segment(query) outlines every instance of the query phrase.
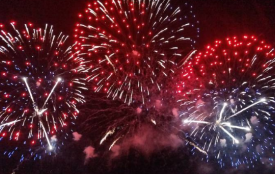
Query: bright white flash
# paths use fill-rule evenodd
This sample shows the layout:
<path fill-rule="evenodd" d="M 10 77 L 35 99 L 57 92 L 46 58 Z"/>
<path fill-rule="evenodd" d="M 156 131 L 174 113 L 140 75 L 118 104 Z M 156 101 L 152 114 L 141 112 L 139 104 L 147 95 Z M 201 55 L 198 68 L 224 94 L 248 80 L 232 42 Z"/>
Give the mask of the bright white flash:
<path fill-rule="evenodd" d="M 225 133 L 230 137 L 231 137 L 233 141 L 237 144 L 239 144 L 239 140 L 238 140 L 228 131 L 224 128 L 227 127 L 233 129 L 237 129 L 246 131 L 250 131 L 251 129 L 248 127 L 247 127 L 232 125 L 230 122 L 226 121 L 233 117 L 234 117 L 239 114 L 256 105 L 263 102 L 266 102 L 266 100 L 267 99 L 263 98 L 259 100 L 259 101 L 252 104 L 234 114 L 227 117 L 227 119 L 224 115 L 223 117 L 225 109 L 226 108 L 228 104 L 226 103 L 223 104 L 223 107 L 219 115 L 219 117 L 214 123 L 210 122 L 203 121 L 197 120 L 185 120 L 182 122 L 186 123 L 190 123 L 205 124 L 214 125 L 214 127 L 218 127 Z"/>
<path fill-rule="evenodd" d="M 31 99 L 33 103 L 33 107 L 35 108 L 35 111 L 38 116 L 42 116 L 42 115 L 46 110 L 47 112 L 47 108 L 44 108 L 47 102 L 51 96 L 57 86 L 62 80 L 63 79 L 59 77 L 56 82 L 50 93 L 44 103 L 42 107 L 42 109 L 40 109 L 37 107 L 35 102 L 31 91 L 26 77 L 24 77 L 22 78 L 25 83 L 26 86 L 30 95 Z M 41 120 L 40 119 L 40 123 L 45 136 L 49 147 L 49 150 L 52 150 L 53 148 L 53 147 L 50 142 L 47 132 Z M 1 125 L 0 126 L 0 127 L 3 126 L 12 124 L 17 122 L 20 120 L 16 121 L 15 121 Z"/>

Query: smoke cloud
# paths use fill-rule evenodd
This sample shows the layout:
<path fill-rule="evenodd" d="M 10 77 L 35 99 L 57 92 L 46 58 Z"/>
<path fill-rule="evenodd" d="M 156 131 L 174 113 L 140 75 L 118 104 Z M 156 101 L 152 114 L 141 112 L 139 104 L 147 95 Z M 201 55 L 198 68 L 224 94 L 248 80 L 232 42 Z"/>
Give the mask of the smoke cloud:
<path fill-rule="evenodd" d="M 79 141 L 81 139 L 82 135 L 77 132 L 74 132 L 72 133 L 73 137 L 74 142 L 75 141 Z"/>
<path fill-rule="evenodd" d="M 91 147 L 93 146 L 89 146 L 85 148 L 83 152 L 84 152 L 86 156 L 85 155 L 85 160 L 84 164 L 88 164 L 87 163 L 89 160 L 90 159 L 98 156 L 97 155 L 95 152 L 95 148 Z"/>
<path fill-rule="evenodd" d="M 123 152 L 127 152 L 130 148 L 134 148 L 137 149 L 145 155 L 149 156 L 150 154 L 155 153 L 165 148 L 170 148 L 175 149 L 183 145 L 183 140 L 182 140 L 176 135 L 172 133 L 170 134 L 165 134 L 160 132 L 153 127 L 148 125 L 140 128 L 138 132 L 133 136 L 123 140 L 120 144 L 114 145 L 111 150 L 113 154 L 112 153 L 112 157 L 116 157 L 120 155 L 122 155 Z"/>

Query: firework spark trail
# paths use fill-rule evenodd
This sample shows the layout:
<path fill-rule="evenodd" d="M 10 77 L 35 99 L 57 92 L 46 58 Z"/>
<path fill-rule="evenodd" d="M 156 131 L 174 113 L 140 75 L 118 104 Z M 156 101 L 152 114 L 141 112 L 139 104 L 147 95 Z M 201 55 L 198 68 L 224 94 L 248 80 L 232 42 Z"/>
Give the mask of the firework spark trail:
<path fill-rule="evenodd" d="M 252 36 L 245 35 L 242 38 L 238 37 L 227 38 L 226 40 L 216 40 L 214 44 L 207 45 L 204 51 L 195 53 L 190 60 L 182 66 L 182 70 L 177 87 L 178 101 L 182 108 L 182 112 L 179 116 L 183 119 L 184 127 L 189 126 L 190 135 L 197 144 L 208 153 L 208 157 L 203 159 L 207 161 L 212 157 L 216 158 L 221 167 L 229 164 L 236 168 L 243 163 L 249 166 L 254 167 L 259 159 L 269 154 L 259 153 L 260 148 L 266 151 L 273 152 L 273 136 L 275 129 L 275 125 L 272 116 L 275 108 L 271 105 L 274 103 L 274 81 L 275 75 L 274 70 L 275 62 L 274 49 L 264 41 Z M 268 159 L 273 160 L 272 155 Z"/>
<path fill-rule="evenodd" d="M 6 133 L 10 133 L 10 138 L 19 141 L 19 136 L 22 135 L 21 139 L 28 143 L 29 140 L 31 146 L 45 136 L 49 149 L 54 148 L 49 138 L 49 134 L 56 134 L 62 127 L 66 126 L 70 116 L 76 118 L 79 113 L 77 106 L 85 102 L 84 91 L 87 90 L 85 76 L 86 68 L 85 61 L 80 55 L 79 51 L 74 52 L 72 49 L 74 45 L 68 46 L 65 42 L 69 38 L 61 33 L 57 35 L 53 32 L 53 27 L 46 24 L 44 29 L 34 29 L 32 24 L 25 24 L 23 30 L 18 30 L 14 22 L 11 25 L 12 30 L 8 30 L 8 26 L 2 28 L 0 36 L 0 73 L 0 93 L 1 97 L 0 104 L 5 109 L 1 114 L 0 121 L 2 125 L 0 131 L 3 137 Z M 27 142 L 23 135 L 27 135 Z M 20 121 L 23 124 L 14 124 Z"/>
<path fill-rule="evenodd" d="M 58 78 L 57 81 L 51 91 L 44 103 L 42 107 L 43 109 L 44 107 L 48 101 L 54 91 L 58 84 L 61 80 L 61 78 Z"/>
<path fill-rule="evenodd" d="M 208 155 L 206 151 L 202 149 L 194 143 L 189 141 L 187 142 L 194 147 L 202 153 L 206 155 Z"/>
<path fill-rule="evenodd" d="M 109 136 L 115 133 L 115 129 L 112 130 L 107 132 L 105 136 L 101 139 L 100 144 L 101 145 L 107 138 Z"/>
<path fill-rule="evenodd" d="M 177 134 L 182 131 L 176 127 L 172 126 L 171 121 L 164 119 L 157 114 L 161 114 L 159 111 L 153 110 L 146 113 L 142 113 L 142 109 L 130 107 L 126 104 L 120 103 L 119 105 L 117 101 L 111 101 L 107 99 L 99 97 L 91 96 L 89 94 L 89 98 L 87 98 L 87 102 L 88 106 L 85 110 L 90 115 L 83 122 L 82 126 L 84 131 L 99 136 L 96 138 L 100 146 L 106 146 L 107 144 L 107 149 L 111 150 L 115 145 L 122 146 L 128 146 L 122 150 L 127 151 L 128 147 L 131 146 L 136 147 L 132 140 L 139 136 L 140 130 L 141 129 L 147 126 L 157 132 L 148 134 L 153 134 L 157 133 L 161 138 L 154 141 L 155 144 L 160 143 L 161 148 L 163 144 L 162 138 L 164 138 L 166 142 L 165 144 L 172 148 L 179 148 L 178 141 L 185 141 L 196 149 L 207 156 L 207 152 L 190 140 L 185 137 L 178 137 Z M 179 138 L 177 139 L 172 138 L 170 143 L 166 140 L 169 139 L 171 134 Z M 170 118 L 172 118 L 165 114 L 162 116 Z M 177 118 L 173 118 L 174 123 Z M 144 132 L 145 135 L 149 132 Z M 142 149 L 147 147 L 141 147 Z M 144 129 L 147 131 L 149 129 Z"/>
<path fill-rule="evenodd" d="M 143 125 L 148 125 L 155 126 L 151 121 L 149 114 L 146 116 L 139 112 L 137 108 L 131 107 L 124 103 L 107 99 L 101 97 L 89 96 L 87 99 L 87 103 L 88 105 L 84 112 L 86 112 L 90 115 L 83 122 L 81 126 L 87 132 L 92 132 L 96 135 L 95 139 L 98 139 L 99 145 L 107 145 L 109 150 L 118 142 L 122 143 L 135 135 Z M 97 95 L 102 96 L 99 94 L 94 94 Z"/>
<path fill-rule="evenodd" d="M 22 120 L 14 120 L 16 121 L 7 122 L 9 123 L 0 124 L 0 127 L 7 126 L 14 124 L 21 121 Z"/>
<path fill-rule="evenodd" d="M 36 104 L 33 98 L 33 96 L 30 90 L 29 86 L 27 82 L 27 78 L 24 77 L 23 79 L 26 85 L 31 98 L 33 102 L 33 106 L 36 114 L 37 114 L 38 117 L 41 117 L 44 112 L 47 111 L 47 108 L 44 108 L 55 89 L 58 84 L 61 80 L 61 78 L 58 78 L 56 83 L 52 89 L 50 93 L 44 103 L 42 107 L 42 109 L 37 108 Z M 40 120 L 39 122 L 41 126 L 47 141 L 48 145 L 49 145 L 49 149 L 52 150 L 53 148 L 51 144 L 49 139 L 48 134 L 46 131 L 46 130 L 42 121 Z"/>
<path fill-rule="evenodd" d="M 136 113 L 135 109 L 125 104 L 117 102 L 101 97 L 90 96 L 87 98 L 88 104 L 87 108 L 83 109 L 83 112 L 87 112 L 88 116 L 83 123 L 81 127 L 83 127 L 85 131 L 92 132 L 97 132 L 96 134 L 100 136 L 99 144 L 102 145 L 106 141 L 110 139 L 126 136 L 124 135 L 132 129 L 131 125 L 134 125 L 137 120 L 138 115 Z"/>
<path fill-rule="evenodd" d="M 227 122 L 222 122 L 222 119 L 227 121 L 228 120 L 233 117 L 239 114 L 240 114 L 245 111 L 249 108 L 250 108 L 258 104 L 266 101 L 266 99 L 262 99 L 257 102 L 241 110 L 234 114 L 229 116 L 224 116 L 223 118 L 224 111 L 226 107 L 229 104 L 225 103 L 224 103 L 221 111 L 219 115 L 219 119 L 217 120 L 213 123 L 204 121 L 190 120 L 184 120 L 184 123 L 192 123 L 205 124 L 209 125 L 214 124 L 213 128 L 218 127 L 220 128 L 228 135 L 238 144 L 239 142 L 235 137 L 224 128 L 224 126 L 226 126 L 230 128 L 240 129 L 243 130 L 248 131 L 251 129 L 247 127 L 235 126 L 237 125 L 231 125 L 231 123 Z"/>
<path fill-rule="evenodd" d="M 53 148 L 50 142 L 48 135 L 48 133 L 47 133 L 45 128 L 41 120 L 40 123 L 42 127 L 42 129 L 46 138 L 47 142 L 49 146 L 49 149 L 52 150 Z"/>
<path fill-rule="evenodd" d="M 112 148 L 121 137 L 117 138 L 116 141 L 115 139 L 111 145 L 110 144 L 109 150 L 113 149 Z"/>
<path fill-rule="evenodd" d="M 28 91 L 33 103 L 34 108 L 36 105 L 31 92 L 28 84 L 27 79 L 26 77 L 23 77 L 23 79 L 25 83 L 28 90 Z"/>
<path fill-rule="evenodd" d="M 179 6 L 174 8 L 171 4 L 170 0 L 161 1 L 151 0 L 143 0 L 123 1 L 113 0 L 112 2 L 96 0 L 89 4 L 84 14 L 79 14 L 80 22 L 75 30 L 78 43 L 75 49 L 80 50 L 82 55 L 91 57 L 89 63 L 90 68 L 88 72 L 90 74 L 86 79 L 92 83 L 94 91 L 106 93 L 109 98 L 121 100 L 129 105 L 135 102 L 139 102 L 144 105 L 148 106 L 151 101 L 151 97 L 162 91 L 166 90 L 165 81 L 168 77 L 173 75 L 177 66 L 177 61 L 190 52 L 195 41 L 190 38 L 198 34 L 199 29 L 195 27 L 195 16 L 192 11 L 192 6 L 186 3 L 182 11 Z M 185 19 L 183 19 L 181 14 L 185 14 Z"/>
<path fill-rule="evenodd" d="M 266 101 L 265 97 L 264 99 L 262 99 L 255 103 L 250 105 L 250 106 L 247 107 L 243 109 L 232 115 L 227 118 L 228 119 L 229 119 L 236 116 L 241 113 L 250 108 L 258 104 Z"/>

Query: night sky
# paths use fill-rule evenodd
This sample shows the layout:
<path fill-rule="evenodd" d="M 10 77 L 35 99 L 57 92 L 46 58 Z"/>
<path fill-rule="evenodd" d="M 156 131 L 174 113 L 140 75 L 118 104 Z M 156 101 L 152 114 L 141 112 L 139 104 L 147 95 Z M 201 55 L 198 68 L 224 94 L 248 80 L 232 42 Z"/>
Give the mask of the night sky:
<path fill-rule="evenodd" d="M 118 159 L 111 160 L 101 151 L 101 158 L 98 157 L 91 159 L 84 165 L 84 161 L 85 155 L 82 150 L 87 146 L 92 145 L 92 139 L 93 135 L 85 130 L 75 127 L 74 129 L 82 134 L 81 140 L 77 142 L 70 140 L 65 140 L 65 144 L 58 154 L 50 156 L 46 155 L 40 160 L 28 160 L 18 165 L 18 159 L 9 159 L 5 156 L 0 156 L 0 174 L 5 173 L 12 173 L 12 169 L 18 173 L 67 173 L 65 174 L 76 173 L 86 174 L 108 173 L 127 174 L 138 173 L 142 174 L 149 173 L 186 174 L 207 173 L 205 174 L 218 173 L 256 173 L 273 173 L 274 167 L 268 168 L 263 165 L 256 166 L 253 170 L 243 168 L 241 169 L 221 169 L 214 162 L 208 163 L 200 162 L 200 158 L 191 156 L 181 148 L 174 150 L 168 149 L 164 149 L 160 152 L 149 155 L 145 155 L 134 149 L 130 149 L 128 154 Z M 231 36 L 247 34 L 253 34 L 265 38 L 265 40 L 274 45 L 275 37 L 275 5 L 274 0 L 195 0 L 191 2 L 194 7 L 194 11 L 199 21 L 200 36 L 197 40 L 197 49 L 202 48 L 207 44 L 212 42 L 216 39 Z M 30 22 L 37 26 L 42 26 L 46 23 L 54 25 L 55 31 L 62 31 L 66 34 L 73 35 L 73 30 L 78 18 L 78 14 L 82 12 L 88 2 L 85 0 L 2 0 L 0 3 L 0 23 L 6 24 L 11 21 L 16 21 L 19 25 Z M 171 0 L 176 4 L 180 4 L 183 0 Z M 0 148 L 5 148 L 5 145 L 0 144 Z"/>
<path fill-rule="evenodd" d="M 243 0 L 239 1 L 235 0 L 226 0 L 222 1 L 216 0 L 197 0 L 191 2 L 194 6 L 194 11 L 200 23 L 201 34 L 198 45 L 202 46 L 218 38 L 222 38 L 238 34 L 249 34 L 262 35 L 270 42 L 274 41 L 275 36 L 274 27 L 275 22 L 274 3 L 272 0 Z M 50 0 L 34 0 L 30 1 L 10 0 L 10 1 L 1 1 L 0 21 L 3 23 L 14 20 L 20 23 L 32 22 L 38 26 L 42 26 L 46 23 L 54 25 L 56 30 L 62 31 L 69 35 L 73 34 L 74 26 L 78 19 L 77 13 L 78 15 L 85 8 L 88 2 L 83 0 L 73 1 L 75 0 L 60 0 L 56 1 Z M 173 0 L 173 2 L 181 4 L 181 0 Z"/>

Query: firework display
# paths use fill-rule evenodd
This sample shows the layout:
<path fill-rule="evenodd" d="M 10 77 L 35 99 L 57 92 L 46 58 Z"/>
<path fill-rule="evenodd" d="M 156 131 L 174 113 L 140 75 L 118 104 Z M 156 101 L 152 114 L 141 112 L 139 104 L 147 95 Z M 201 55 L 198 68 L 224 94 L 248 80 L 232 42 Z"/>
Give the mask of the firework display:
<path fill-rule="evenodd" d="M 51 138 L 63 127 L 76 118 L 79 112 L 77 108 L 78 105 L 85 102 L 83 91 L 87 89 L 85 83 L 85 76 L 81 75 L 85 68 L 82 58 L 79 57 L 77 52 L 72 51 L 72 46 L 66 46 L 66 41 L 68 37 L 61 33 L 57 35 L 53 32 L 53 27 L 46 24 L 44 29 L 37 29 L 33 28 L 33 24 L 27 24 L 19 30 L 15 27 L 15 23 L 11 23 L 11 26 L 2 27 L 0 38 L 0 64 L 1 62 L 0 70 L 1 74 L 0 83 L 0 104 L 1 108 L 0 115 L 0 127 L 1 137 L 23 142 L 29 144 L 35 144 L 37 140 L 44 139 L 47 141 L 49 150 L 53 149 Z"/>
<path fill-rule="evenodd" d="M 166 79 L 171 79 L 174 73 L 178 62 L 192 49 L 195 42 L 191 36 L 197 36 L 199 29 L 194 26 L 197 22 L 195 16 L 192 11 L 192 6 L 186 3 L 184 5 L 184 10 L 177 6 L 173 6 L 169 0 L 160 1 L 156 0 L 121 0 L 105 1 L 93 1 L 86 9 L 84 14 L 79 14 L 80 21 L 75 30 L 75 34 L 78 44 L 74 49 L 81 50 L 83 56 L 87 56 L 87 61 L 89 65 L 89 75 L 87 79 L 92 85 L 92 89 L 96 92 L 104 92 L 109 98 L 118 99 L 128 104 L 135 102 L 146 104 L 150 100 L 152 95 L 156 96 L 166 89 Z"/>
<path fill-rule="evenodd" d="M 273 160 L 270 156 L 274 151 L 273 145 L 274 141 L 273 137 L 275 126 L 272 116 L 274 112 L 274 79 L 275 75 L 274 66 L 274 48 L 270 45 L 254 36 L 246 36 L 228 38 L 225 40 L 216 40 L 214 44 L 208 45 L 204 51 L 196 53 L 191 60 L 184 67 L 181 75 L 182 83 L 178 83 L 177 90 L 182 108 L 181 116 L 183 119 L 183 127 L 189 131 L 189 135 L 202 149 L 208 153 L 207 160 L 212 156 L 218 159 L 219 163 L 222 167 L 228 163 L 235 167 L 245 164 L 249 166 L 252 166 L 263 157 L 267 158 L 271 165 Z M 193 82 L 188 85 L 186 80 Z"/>
<path fill-rule="evenodd" d="M 99 136 L 95 138 L 97 143 L 100 145 L 108 144 L 109 145 L 108 149 L 110 149 L 118 140 L 122 139 L 127 136 L 132 135 L 139 123 L 143 122 L 142 121 L 139 114 L 137 114 L 136 109 L 125 104 L 120 102 L 109 100 L 104 100 L 99 97 L 93 97 L 90 99 L 88 99 L 89 103 L 87 103 L 89 109 L 85 111 L 89 112 L 89 117 L 82 122 L 82 126 L 86 132 L 90 132 L 94 133 Z"/>
<path fill-rule="evenodd" d="M 37 172 L 45 172 L 45 168 L 49 166 L 50 173 L 55 171 L 50 168 L 57 168 L 57 173 L 78 171 L 100 173 L 116 172 L 125 173 L 168 173 L 167 166 L 172 169 L 170 173 L 246 173 L 264 168 L 269 174 L 274 171 L 275 159 L 275 119 L 275 47 L 262 39 L 263 35 L 270 37 L 271 44 L 274 30 L 268 25 L 274 23 L 258 8 L 263 6 L 266 11 L 271 10 L 258 2 L 252 3 L 260 14 L 256 21 L 251 5 L 244 2 L 238 2 L 228 5 L 218 2 L 192 2 L 197 6 L 204 30 L 201 40 L 197 43 L 200 34 L 199 23 L 191 3 L 180 0 L 91 0 L 79 15 L 73 28 L 64 28 L 72 32 L 70 37 L 62 33 L 56 33 L 53 26 L 46 24 L 41 29 L 30 23 L 21 26 L 12 21 L 9 25 L 0 23 L 0 159 L 6 159 L 12 161 L 21 159 L 13 171 L 5 171 L 5 165 L 0 164 L 0 173 L 16 173 L 25 169 Z M 53 15 L 65 11 L 71 13 L 59 15 L 60 25 L 73 21 L 71 11 L 76 10 L 76 6 L 69 7 L 67 1 L 56 4 L 52 9 L 48 2 L 40 2 Z M 10 2 L 3 5 L 11 8 L 12 14 L 8 14 L 10 9 L 0 11 L 3 22 L 22 11 L 22 6 L 33 10 L 34 16 L 41 20 L 37 6 L 19 2 Z M 259 35 L 247 34 L 218 39 L 202 48 L 198 43 L 202 43 L 213 37 L 231 33 L 238 30 L 237 34 L 252 31 L 262 33 Z M 35 20 L 23 9 L 23 18 Z M 33 159 L 30 167 L 20 166 Z M 240 14 L 230 14 L 236 8 Z M 264 25 L 257 28 L 259 21 Z M 60 165 L 69 164 L 72 159 L 73 165 Z M 77 5 L 79 1 L 70 3 Z"/>

